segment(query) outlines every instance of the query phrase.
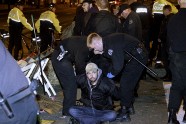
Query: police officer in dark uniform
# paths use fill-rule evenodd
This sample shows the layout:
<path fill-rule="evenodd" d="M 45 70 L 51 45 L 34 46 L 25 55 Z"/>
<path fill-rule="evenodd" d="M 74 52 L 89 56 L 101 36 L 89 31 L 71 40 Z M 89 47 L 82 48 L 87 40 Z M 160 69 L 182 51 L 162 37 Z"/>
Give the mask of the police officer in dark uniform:
<path fill-rule="evenodd" d="M 170 5 L 172 9 L 172 13 L 175 13 L 173 14 L 177 13 L 178 10 L 177 9 L 174 5 L 166 0 L 155 0 L 152 8 L 153 20 L 151 30 L 151 38 L 153 42 L 152 43 L 152 47 L 149 54 L 149 64 L 151 64 L 153 60 L 154 57 L 156 57 L 157 50 L 159 53 L 158 46 L 160 46 L 160 43 L 158 42 L 158 38 L 161 24 L 164 17 L 163 12 L 163 7 L 166 5 Z M 158 56 L 162 54 L 158 54 L 157 56 L 157 60 L 156 62 L 157 64 L 160 63 L 160 56 Z"/>
<path fill-rule="evenodd" d="M 125 20 L 122 25 L 122 32 L 125 33 L 126 33 L 136 38 L 141 41 L 142 41 L 142 28 L 141 21 L 138 15 L 134 12 L 133 12 L 128 4 L 123 4 L 119 6 L 119 10 L 118 15 L 121 15 L 121 18 L 122 16 Z"/>
<path fill-rule="evenodd" d="M 63 40 L 62 40 L 57 48 L 55 49 L 51 58 L 52 64 L 54 68 L 54 70 L 61 84 L 63 91 L 64 95 L 63 106 L 63 110 L 62 114 L 65 115 L 69 115 L 69 111 L 68 113 L 69 108 L 75 105 L 76 98 L 77 86 L 75 78 L 75 75 L 77 75 L 85 73 L 85 69 L 86 63 L 88 60 L 89 51 L 86 45 L 86 37 L 74 36 L 71 37 Z"/>
<path fill-rule="evenodd" d="M 1 40 L 0 43 L 0 91 L 0 124 L 36 124 L 37 113 L 38 111 L 38 106 L 35 100 L 35 98 L 30 89 L 28 85 L 28 81 L 27 79 L 16 62 L 11 56 L 9 52 L 6 49 Z"/>
<path fill-rule="evenodd" d="M 129 109 L 133 106 L 134 93 L 134 89 L 139 79 L 144 68 L 143 66 L 134 59 L 132 57 L 134 57 L 139 60 L 144 64 L 146 64 L 147 60 L 147 54 L 145 49 L 142 43 L 138 40 L 129 35 L 122 33 L 115 33 L 108 36 L 102 38 L 96 33 L 92 33 L 88 36 L 87 41 L 87 46 L 94 51 L 94 54 L 101 54 L 111 60 L 112 64 L 112 66 L 109 70 L 107 74 L 108 79 L 109 78 L 113 78 L 121 72 L 122 72 L 122 77 L 121 75 L 120 83 L 121 107 L 121 111 L 119 112 L 118 119 L 121 121 L 130 121 Z M 125 59 L 129 63 L 124 63 Z M 133 56 L 131 57 L 132 54 Z"/>
<path fill-rule="evenodd" d="M 41 41 L 41 45 L 40 49 L 42 53 L 43 51 L 47 50 L 48 46 L 52 47 L 52 45 L 54 41 L 53 34 L 55 30 L 60 34 L 61 34 L 61 26 L 59 25 L 59 21 L 56 16 L 55 14 L 56 8 L 54 3 L 50 3 L 48 9 L 49 7 L 49 9 L 41 14 L 39 19 L 37 21 L 35 25 L 38 33 L 40 33 Z"/>
<path fill-rule="evenodd" d="M 144 43 L 147 50 L 151 49 L 150 48 L 150 43 L 149 45 L 150 41 L 149 36 L 149 32 L 151 24 L 152 19 L 152 15 L 148 9 L 149 8 L 145 5 L 141 3 L 136 0 L 133 0 L 135 1 L 130 4 L 131 10 L 132 10 L 138 14 L 140 18 L 142 26 L 142 40 Z"/>
<path fill-rule="evenodd" d="M 8 17 L 7 22 L 9 26 L 9 30 L 10 36 L 8 48 L 9 52 L 12 54 L 13 47 L 14 48 L 14 57 L 17 61 L 18 59 L 19 50 L 21 50 L 22 46 L 21 38 L 21 34 L 23 29 L 23 26 L 30 30 L 31 31 L 33 30 L 32 26 L 27 22 L 27 20 L 24 15 L 22 11 L 23 11 L 24 3 L 23 1 L 19 0 L 16 3 L 16 7 L 13 8 L 9 13 Z M 15 49 L 14 47 L 15 46 Z"/>
<path fill-rule="evenodd" d="M 170 91 L 168 108 L 169 112 L 169 117 L 168 124 L 179 124 L 179 121 L 177 121 L 176 114 L 178 111 L 182 102 L 183 99 L 184 101 L 184 108 L 186 105 L 185 106 L 186 96 L 186 40 L 185 36 L 186 28 L 186 4 L 186 0 L 182 0 L 178 1 L 178 3 L 180 6 L 178 13 L 172 16 L 168 23 L 167 30 L 167 39 L 170 45 L 169 53 L 170 63 L 169 67 L 170 67 L 172 74 L 172 85 Z M 185 114 L 184 117 L 183 121 L 185 121 Z"/>

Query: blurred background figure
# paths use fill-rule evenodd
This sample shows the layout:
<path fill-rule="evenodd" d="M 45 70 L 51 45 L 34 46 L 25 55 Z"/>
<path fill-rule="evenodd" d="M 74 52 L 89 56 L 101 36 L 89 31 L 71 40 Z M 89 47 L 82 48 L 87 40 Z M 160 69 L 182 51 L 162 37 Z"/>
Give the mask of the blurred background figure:
<path fill-rule="evenodd" d="M 24 6 L 24 2 L 20 0 L 19 0 L 16 2 L 16 6 L 9 12 L 7 22 L 9 26 L 9 33 L 10 35 L 8 49 L 9 51 L 12 55 L 13 47 L 14 49 L 14 56 L 15 60 L 18 60 L 19 58 L 19 52 L 22 48 L 22 35 L 21 37 L 22 33 L 23 27 L 25 27 L 31 31 L 33 30 L 32 26 L 27 22 L 27 20 L 24 15 L 22 11 L 23 11 Z"/>
<path fill-rule="evenodd" d="M 49 4 L 48 9 L 48 10 L 42 13 L 41 14 L 39 18 L 35 24 L 36 28 L 38 33 L 40 33 L 41 40 L 40 51 L 42 52 L 46 50 L 49 46 L 52 47 L 54 42 L 54 33 L 55 29 L 60 35 L 61 33 L 61 26 L 59 24 L 59 20 L 57 18 L 55 13 L 56 9 L 55 5 L 56 4 L 53 3 Z"/>
<path fill-rule="evenodd" d="M 169 45 L 167 41 L 167 25 L 170 19 L 173 15 L 171 12 L 172 12 L 172 9 L 170 5 L 165 5 L 163 8 L 164 20 L 163 18 L 162 23 L 160 29 L 158 42 L 160 43 L 160 47 L 161 47 L 159 50 L 159 51 L 161 54 L 161 59 L 163 63 L 164 69 L 165 67 L 166 74 L 165 76 L 160 79 L 163 79 L 165 81 L 171 81 L 171 80 L 172 77 L 171 72 L 169 68 L 169 61 L 168 57 Z"/>
<path fill-rule="evenodd" d="M 178 12 L 177 8 L 171 3 L 165 0 L 156 0 L 153 5 L 152 12 L 153 18 L 151 35 L 152 43 L 152 47 L 150 51 L 149 58 L 149 63 L 151 63 L 152 63 L 153 59 L 156 61 L 158 67 L 158 64 L 161 64 L 161 55 L 160 51 L 158 54 L 159 49 L 158 49 L 160 45 L 158 41 L 158 38 L 161 24 L 164 17 L 163 12 L 163 7 L 166 5 L 170 5 L 172 9 L 172 13 L 174 13 L 174 14 Z M 149 64 L 151 65 L 153 64 Z"/>

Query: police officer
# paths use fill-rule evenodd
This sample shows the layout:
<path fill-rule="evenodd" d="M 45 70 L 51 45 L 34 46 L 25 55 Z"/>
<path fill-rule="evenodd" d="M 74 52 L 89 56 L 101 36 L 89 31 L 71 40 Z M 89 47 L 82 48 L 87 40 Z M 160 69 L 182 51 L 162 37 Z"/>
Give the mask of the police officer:
<path fill-rule="evenodd" d="M 31 92 L 30 88 L 28 86 L 28 81 L 27 79 L 22 72 L 20 68 L 16 62 L 12 57 L 3 44 L 1 40 L 0 42 L 0 59 L 1 57 L 0 64 L 0 124 L 36 124 L 36 120 L 38 108 L 38 106 L 35 100 L 35 98 Z M 10 109 L 5 109 L 8 108 Z"/>
<path fill-rule="evenodd" d="M 55 14 L 56 8 L 54 3 L 50 3 L 52 4 L 49 4 L 48 10 L 44 12 L 40 15 L 40 17 L 37 21 L 35 25 L 38 33 L 40 33 L 41 41 L 40 51 L 42 52 L 46 50 L 47 50 L 48 46 L 51 46 L 52 48 L 52 45 L 54 41 L 53 42 L 54 38 L 53 40 L 53 34 L 55 30 L 60 34 L 61 34 L 61 26 L 59 25 L 59 21 L 56 16 Z"/>
<path fill-rule="evenodd" d="M 171 72 L 169 68 L 169 60 L 168 56 L 169 46 L 167 40 L 167 25 L 170 19 L 173 15 L 171 12 L 172 10 L 170 5 L 165 5 L 163 8 L 163 12 L 165 17 L 164 18 L 162 21 L 162 23 L 160 29 L 159 38 L 158 40 L 161 44 L 161 49 L 158 50 L 161 50 L 161 56 L 162 60 L 166 73 L 166 75 L 160 79 L 163 79 L 163 81 L 171 81 Z"/>
<path fill-rule="evenodd" d="M 134 59 L 130 56 L 134 57 L 139 60 L 144 64 L 147 62 L 147 54 L 145 48 L 144 48 L 142 43 L 138 40 L 129 35 L 122 33 L 115 33 L 108 36 L 102 38 L 96 33 L 92 33 L 88 36 L 87 41 L 87 46 L 94 51 L 94 54 L 101 54 L 111 60 L 112 64 L 111 69 L 110 67 L 106 77 L 110 78 L 113 78 L 121 72 L 122 72 L 122 75 L 120 80 L 120 84 L 121 106 L 121 110 L 118 115 L 117 119 L 121 121 L 128 121 L 132 120 L 130 118 L 129 111 L 133 106 L 134 93 L 134 89 L 140 77 L 144 67 Z M 125 59 L 129 63 L 124 63 Z"/>
<path fill-rule="evenodd" d="M 24 2 L 20 0 L 18 0 L 16 3 L 16 7 L 13 8 L 9 13 L 8 17 L 7 22 L 9 26 L 9 31 L 10 35 L 8 49 L 11 54 L 12 54 L 13 47 L 14 49 L 14 57 L 17 61 L 18 59 L 19 50 L 22 48 L 21 38 L 21 34 L 23 29 L 23 26 L 30 30 L 31 31 L 33 30 L 32 26 L 27 22 L 27 20 L 24 15 L 22 11 L 23 11 Z M 15 49 L 14 47 L 15 45 Z"/>
<path fill-rule="evenodd" d="M 134 0 L 133 2 L 129 4 L 131 8 L 131 10 L 132 10 L 138 14 L 140 18 L 142 26 L 142 40 L 144 43 L 147 50 L 151 49 L 150 48 L 149 40 L 150 42 L 149 36 L 149 32 L 151 24 L 152 19 L 152 15 L 147 6 L 142 3 L 137 1 L 138 0 Z"/>
<path fill-rule="evenodd" d="M 69 111 L 68 113 L 69 108 L 75 105 L 76 98 L 77 86 L 75 78 L 75 74 L 77 75 L 85 73 L 85 68 L 87 60 L 88 62 L 88 57 L 89 51 L 86 45 L 86 37 L 74 36 L 71 37 L 63 40 L 62 40 L 57 48 L 55 49 L 51 58 L 52 64 L 54 68 L 54 70 L 61 84 L 63 90 L 64 96 L 63 105 L 63 109 L 62 114 L 66 116 L 67 115 L 69 115 Z M 74 69 L 73 67 L 74 65 Z"/>
<path fill-rule="evenodd" d="M 171 3 L 166 0 L 156 0 L 153 5 L 152 12 L 153 18 L 151 36 L 152 34 L 151 38 L 153 42 L 152 47 L 150 51 L 149 57 L 150 61 L 151 64 L 153 60 L 153 59 L 156 55 L 158 48 L 159 43 L 158 42 L 158 38 L 161 24 L 164 17 L 163 12 L 163 7 L 166 5 L 170 5 L 172 9 L 172 13 L 174 13 L 174 14 L 178 12 L 177 8 Z M 158 64 L 161 61 L 157 61 Z M 159 59 L 158 57 L 157 60 Z"/>
<path fill-rule="evenodd" d="M 170 67 L 172 74 L 172 85 L 170 91 L 168 108 L 169 112 L 169 117 L 168 124 L 179 124 L 179 121 L 177 121 L 176 114 L 178 111 L 182 102 L 183 99 L 184 101 L 184 110 L 186 106 L 186 81 L 186 41 L 185 37 L 186 27 L 186 15 L 185 17 L 186 11 L 186 0 L 178 0 L 178 4 L 180 5 L 180 9 L 179 9 L 178 13 L 172 16 L 168 23 L 167 30 L 167 39 L 170 45 L 169 53 L 170 63 L 169 67 Z M 185 116 L 184 114 L 184 120 L 183 120 L 185 123 Z"/>
<path fill-rule="evenodd" d="M 141 21 L 138 15 L 134 12 L 133 12 L 128 4 L 122 4 L 121 6 L 120 4 L 118 15 L 122 15 L 120 16 L 123 17 L 125 20 L 123 24 L 122 25 L 122 32 L 125 33 L 126 33 L 136 38 L 141 41 L 142 41 L 142 28 Z"/>

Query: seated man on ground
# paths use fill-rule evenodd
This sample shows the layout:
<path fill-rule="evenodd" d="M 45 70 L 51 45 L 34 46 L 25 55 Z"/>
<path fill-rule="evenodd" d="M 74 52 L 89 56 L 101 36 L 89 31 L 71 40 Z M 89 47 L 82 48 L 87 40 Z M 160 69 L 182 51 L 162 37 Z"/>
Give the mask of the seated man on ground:
<path fill-rule="evenodd" d="M 106 121 L 111 121 L 115 120 L 116 116 L 116 114 L 114 110 L 113 109 L 112 98 L 119 99 L 118 88 L 119 87 L 115 86 L 114 82 L 106 77 L 103 77 L 102 74 L 102 70 L 98 68 L 98 66 L 97 65 L 93 63 L 89 63 L 86 67 L 86 74 L 81 75 L 77 76 L 77 83 L 78 85 L 81 89 L 82 93 L 82 97 L 80 101 L 85 105 L 83 106 L 74 106 L 69 109 L 69 113 L 82 124 L 95 124 Z"/>

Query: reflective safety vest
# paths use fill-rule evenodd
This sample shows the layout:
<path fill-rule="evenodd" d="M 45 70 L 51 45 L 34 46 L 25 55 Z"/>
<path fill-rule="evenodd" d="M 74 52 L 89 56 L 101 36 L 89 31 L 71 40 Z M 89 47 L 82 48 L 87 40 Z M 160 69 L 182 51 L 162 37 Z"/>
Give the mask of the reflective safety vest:
<path fill-rule="evenodd" d="M 7 21 L 8 25 L 10 21 L 10 20 L 17 23 L 22 23 L 25 27 L 31 31 L 33 30 L 32 26 L 27 22 L 27 20 L 24 15 L 22 11 L 16 7 L 15 6 L 12 10 L 11 8 L 11 12 L 10 10 Z"/>
<path fill-rule="evenodd" d="M 59 25 L 59 21 L 56 17 L 55 13 L 51 11 L 47 11 L 43 12 L 40 16 L 40 17 L 37 21 L 35 25 L 38 33 L 40 33 L 40 21 L 47 21 L 53 24 L 55 28 L 58 33 L 61 33 L 61 26 Z"/>
<path fill-rule="evenodd" d="M 172 9 L 172 13 L 174 13 L 174 14 L 178 12 L 177 8 L 171 3 L 165 0 L 156 0 L 153 5 L 152 12 L 152 14 L 158 13 L 159 14 L 163 14 L 163 7 L 166 5 L 170 5 Z"/>

